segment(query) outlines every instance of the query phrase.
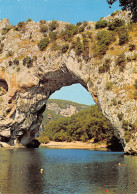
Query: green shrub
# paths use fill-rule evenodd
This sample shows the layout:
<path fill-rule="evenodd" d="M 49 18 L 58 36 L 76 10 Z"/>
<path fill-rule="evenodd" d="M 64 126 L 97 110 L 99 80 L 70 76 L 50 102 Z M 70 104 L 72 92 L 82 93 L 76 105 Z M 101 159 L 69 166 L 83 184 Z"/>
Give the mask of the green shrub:
<path fill-rule="evenodd" d="M 128 42 L 129 40 L 129 36 L 127 30 L 126 32 L 119 34 L 119 45 L 122 45 Z"/>
<path fill-rule="evenodd" d="M 85 28 L 88 24 L 88 22 L 87 21 L 83 21 L 83 25 Z"/>
<path fill-rule="evenodd" d="M 58 26 L 58 22 L 55 20 L 51 21 L 51 23 L 49 25 L 49 29 L 50 31 L 54 31 Z"/>
<path fill-rule="evenodd" d="M 79 33 L 84 32 L 85 28 L 83 25 L 79 27 Z"/>
<path fill-rule="evenodd" d="M 24 29 L 26 25 L 25 22 L 19 22 L 17 26 L 16 26 L 13 28 L 17 31 L 20 31 Z"/>
<path fill-rule="evenodd" d="M 119 99 L 118 104 L 122 104 L 121 99 L 120 101 Z"/>
<path fill-rule="evenodd" d="M 2 35 L 6 35 L 11 28 L 5 27 L 7 28 L 3 28 L 1 33 Z"/>
<path fill-rule="evenodd" d="M 45 144 L 49 143 L 50 139 L 49 141 L 49 137 L 45 136 L 40 136 L 39 138 L 38 136 L 38 141 L 41 143 Z"/>
<path fill-rule="evenodd" d="M 114 98 L 112 102 L 114 106 L 117 106 L 117 100 Z"/>
<path fill-rule="evenodd" d="M 60 45 L 58 45 L 55 41 L 52 45 L 51 49 L 54 51 L 61 50 L 62 49 Z"/>
<path fill-rule="evenodd" d="M 110 66 L 111 60 L 110 58 L 106 58 L 105 60 L 105 64 L 109 64 Z"/>
<path fill-rule="evenodd" d="M 136 78 L 134 85 L 134 86 L 137 90 L 137 80 Z"/>
<path fill-rule="evenodd" d="M 128 143 L 130 141 L 132 134 L 132 132 L 130 131 L 125 131 L 125 141 Z"/>
<path fill-rule="evenodd" d="M 62 38 L 67 41 L 71 41 L 73 36 L 77 34 L 78 32 L 78 26 L 76 26 L 72 24 L 68 24 L 65 26 L 65 30 L 61 32 L 63 33 L 60 34 L 61 38 Z"/>
<path fill-rule="evenodd" d="M 28 68 L 32 66 L 33 65 L 33 61 L 32 58 L 27 56 L 27 58 L 26 56 L 23 60 L 23 65 L 25 66 L 26 64 Z"/>
<path fill-rule="evenodd" d="M 129 122 L 127 120 L 123 120 L 122 129 L 123 127 L 126 132 L 129 128 Z"/>
<path fill-rule="evenodd" d="M 107 27 L 107 23 L 109 23 L 105 20 L 99 20 L 96 24 L 96 26 L 95 24 L 96 29 L 103 28 Z"/>
<path fill-rule="evenodd" d="M 43 25 L 47 23 L 46 20 L 40 20 L 40 24 Z"/>
<path fill-rule="evenodd" d="M 40 26 L 40 32 L 43 33 L 48 32 L 48 27 L 46 25 L 42 24 Z"/>
<path fill-rule="evenodd" d="M 137 100 L 137 91 L 134 91 L 134 99 Z"/>
<path fill-rule="evenodd" d="M 87 32 L 87 36 L 91 41 L 92 39 L 92 32 Z"/>
<path fill-rule="evenodd" d="M 129 44 L 129 51 L 131 51 L 135 50 L 136 47 L 135 44 Z"/>
<path fill-rule="evenodd" d="M 33 61 L 37 61 L 37 56 L 33 56 Z"/>
<path fill-rule="evenodd" d="M 3 51 L 3 47 L 0 47 L 0 55 Z"/>
<path fill-rule="evenodd" d="M 83 52 L 83 43 L 81 42 L 79 37 L 77 37 L 77 41 L 73 41 L 71 45 L 71 49 L 75 49 L 74 50 L 76 54 L 76 55 L 80 56 Z"/>
<path fill-rule="evenodd" d="M 49 39 L 45 37 L 46 38 L 44 38 L 41 40 L 40 41 L 38 44 L 39 49 L 42 51 L 44 51 L 48 45 L 50 41 L 49 40 Z"/>
<path fill-rule="evenodd" d="M 6 57 L 14 56 L 13 55 L 13 50 L 12 52 L 11 50 L 7 52 Z"/>
<path fill-rule="evenodd" d="M 2 49 L 4 47 L 4 43 L 1 43 L 0 46 Z"/>
<path fill-rule="evenodd" d="M 98 54 L 101 55 L 105 55 L 107 50 L 108 50 L 108 46 L 113 42 L 115 41 L 115 37 L 114 34 L 108 31 L 104 30 L 100 31 L 97 33 L 97 36 L 98 44 L 97 44 L 95 49 Z"/>
<path fill-rule="evenodd" d="M 134 53 L 132 60 L 137 60 L 137 53 Z"/>
<path fill-rule="evenodd" d="M 89 40 L 87 36 L 84 36 L 83 39 L 83 56 L 84 60 L 88 61 L 89 57 Z"/>
<path fill-rule="evenodd" d="M 122 54 L 118 56 L 116 60 L 116 65 L 119 66 L 121 72 L 122 71 L 123 71 L 125 67 L 126 63 L 126 59 L 125 54 Z"/>
<path fill-rule="evenodd" d="M 99 73 L 104 73 L 109 71 L 110 69 L 110 64 L 108 63 L 107 63 L 103 64 L 103 65 L 99 67 Z"/>
<path fill-rule="evenodd" d="M 80 26 L 82 25 L 82 22 L 79 22 L 75 25 Z"/>
<path fill-rule="evenodd" d="M 45 37 L 48 37 L 48 33 L 43 33 L 44 38 Z"/>
<path fill-rule="evenodd" d="M 123 124 L 122 126 L 125 131 L 125 141 L 128 142 L 129 142 L 132 136 L 132 133 L 135 132 L 136 132 L 136 123 L 132 124 L 125 120 L 124 119 Z"/>
<path fill-rule="evenodd" d="M 19 60 L 18 59 L 14 59 L 13 62 L 14 65 L 19 65 Z"/>
<path fill-rule="evenodd" d="M 110 81 L 106 82 L 106 86 L 105 89 L 108 90 L 112 90 L 113 87 L 112 82 L 108 82 Z"/>
<path fill-rule="evenodd" d="M 27 22 L 31 22 L 33 20 L 30 18 L 28 18 Z"/>
<path fill-rule="evenodd" d="M 61 51 L 62 49 L 62 53 L 66 53 L 69 48 L 69 44 L 65 44 L 64 46 L 63 44 Z"/>
<path fill-rule="evenodd" d="M 114 34 L 109 32 L 110 31 L 103 30 L 101 32 L 100 30 L 97 34 L 97 38 L 99 45 L 103 44 L 108 45 L 112 42 L 116 40 L 115 39 Z"/>
<path fill-rule="evenodd" d="M 105 71 L 103 66 L 100 66 L 98 70 L 100 74 L 101 73 L 104 73 Z"/>
<path fill-rule="evenodd" d="M 128 62 L 130 62 L 134 59 L 133 58 L 132 56 L 128 56 L 127 59 Z"/>
<path fill-rule="evenodd" d="M 118 113 L 118 115 L 117 115 L 119 119 L 120 122 L 123 118 L 124 113 L 123 115 L 123 113 Z"/>
<path fill-rule="evenodd" d="M 8 62 L 10 67 L 11 65 L 12 67 L 13 62 L 11 61 Z"/>
<path fill-rule="evenodd" d="M 78 55 L 78 56 L 82 54 L 83 50 L 83 44 L 81 42 L 77 42 L 75 49 L 76 55 Z"/>
<path fill-rule="evenodd" d="M 102 44 L 98 46 L 98 49 L 99 55 L 105 55 L 107 50 L 108 50 L 108 46 L 104 44 Z"/>
<path fill-rule="evenodd" d="M 117 10 L 111 14 L 111 16 L 115 16 L 116 14 L 120 12 L 120 10 Z"/>
<path fill-rule="evenodd" d="M 124 25 L 124 21 L 118 18 L 115 18 L 112 22 L 108 23 L 108 29 L 113 31 L 114 30 L 119 27 L 120 27 Z"/>
<path fill-rule="evenodd" d="M 85 133 L 80 137 L 80 141 L 85 142 L 89 141 L 88 140 L 88 136 L 87 133 Z"/>
<path fill-rule="evenodd" d="M 49 32 L 49 37 L 51 41 L 55 41 L 57 38 L 57 32 Z"/>
<path fill-rule="evenodd" d="M 132 124 L 131 125 L 132 131 L 137 132 L 137 120 Z"/>

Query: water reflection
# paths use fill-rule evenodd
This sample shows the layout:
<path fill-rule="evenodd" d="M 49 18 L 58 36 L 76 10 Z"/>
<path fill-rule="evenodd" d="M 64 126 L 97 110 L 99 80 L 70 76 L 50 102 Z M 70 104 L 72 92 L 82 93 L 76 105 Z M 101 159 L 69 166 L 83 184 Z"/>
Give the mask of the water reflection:
<path fill-rule="evenodd" d="M 71 193 L 89 193 L 102 194 L 108 192 L 112 194 L 120 193 L 121 194 L 137 193 L 137 157 L 126 156 L 122 153 L 106 152 L 97 151 L 81 150 L 49 149 L 43 148 L 38 149 L 28 149 L 6 150 L 0 150 L 0 175 L 0 191 L 4 194 L 25 194 L 23 193 L 32 194 L 43 194 L 47 193 L 52 194 L 56 193 L 60 194 Z M 44 170 L 42 175 L 40 172 L 41 167 Z"/>
<path fill-rule="evenodd" d="M 6 150 L 1 150 L 0 153 L 0 191 L 4 194 L 10 194 L 19 193 L 17 194 L 26 193 L 39 193 L 37 192 L 42 193 L 44 189 L 43 186 L 43 180 L 40 171 L 42 165 L 41 161 L 42 157 L 41 153 L 37 150 L 33 149 L 19 149 L 15 150 L 10 149 Z"/>

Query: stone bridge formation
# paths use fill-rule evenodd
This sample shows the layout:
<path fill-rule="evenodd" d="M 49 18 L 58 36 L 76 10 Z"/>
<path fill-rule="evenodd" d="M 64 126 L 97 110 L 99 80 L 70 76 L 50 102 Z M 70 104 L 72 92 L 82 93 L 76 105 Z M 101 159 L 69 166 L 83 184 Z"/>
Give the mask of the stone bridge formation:
<path fill-rule="evenodd" d="M 43 21 L 36 23 L 32 21 L 28 21 L 13 27 L 11 25 L 7 19 L 0 20 L 0 52 L 0 108 L 0 139 L 1 143 L 6 142 L 12 145 L 18 142 L 25 146 L 29 144 L 34 138 L 38 136 L 43 129 L 42 124 L 42 114 L 45 110 L 47 101 L 51 94 L 62 87 L 71 85 L 75 83 L 79 83 L 89 91 L 95 101 L 105 116 L 109 119 L 119 135 L 125 152 L 131 154 L 137 153 L 137 131 L 131 126 L 136 122 L 137 108 L 137 102 L 132 94 L 135 89 L 134 86 L 135 80 L 137 76 L 137 65 L 136 61 L 131 62 L 127 62 L 124 71 L 120 71 L 118 66 L 115 65 L 117 54 L 108 51 L 103 57 L 94 57 L 93 52 L 89 52 L 88 58 L 83 58 L 84 54 L 80 53 L 72 47 L 73 43 L 68 40 L 58 37 L 55 45 L 55 40 L 48 42 L 47 34 L 44 40 L 43 35 L 41 28 L 42 25 L 49 26 L 51 22 L 45 22 Z M 51 32 L 58 30 L 58 33 L 64 29 L 67 24 L 64 22 L 58 22 L 58 26 L 53 30 L 52 28 Z M 109 60 L 109 71 L 100 72 L 101 67 Z M 86 25 L 90 26 L 89 31 L 96 33 L 94 22 L 90 22 Z M 78 33 L 74 35 L 73 40 L 82 41 L 82 35 Z M 128 134 L 123 124 L 128 123 L 129 132 Z M 44 47 L 42 41 L 40 40 L 47 41 L 47 45 Z M 129 55 L 128 51 L 125 55 Z M 7 32 L 4 32 L 7 28 Z M 55 48 L 61 46 L 57 49 Z"/>

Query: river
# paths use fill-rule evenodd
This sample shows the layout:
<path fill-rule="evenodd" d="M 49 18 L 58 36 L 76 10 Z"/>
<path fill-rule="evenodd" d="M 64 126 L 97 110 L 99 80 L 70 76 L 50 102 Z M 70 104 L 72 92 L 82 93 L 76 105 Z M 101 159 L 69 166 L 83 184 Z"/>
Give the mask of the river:
<path fill-rule="evenodd" d="M 74 149 L 50 149 L 46 148 L 30 149 L 25 149 L 21 148 L 19 149 L 0 149 L 0 193 L 5 194 L 69 194 L 73 193 L 92 194 L 101 194 L 105 193 L 116 194 L 137 194 L 137 156 L 127 156 L 120 152 L 97 151 Z"/>

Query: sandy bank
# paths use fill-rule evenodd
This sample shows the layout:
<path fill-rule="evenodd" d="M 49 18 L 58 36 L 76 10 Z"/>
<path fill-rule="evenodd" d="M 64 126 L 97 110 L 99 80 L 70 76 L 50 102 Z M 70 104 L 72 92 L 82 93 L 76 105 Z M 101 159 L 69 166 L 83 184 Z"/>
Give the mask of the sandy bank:
<path fill-rule="evenodd" d="M 105 149 L 106 151 L 107 147 L 107 146 L 106 142 L 100 143 L 84 142 L 77 141 L 73 142 L 58 142 L 50 141 L 49 143 L 45 144 L 41 144 L 40 147 L 44 147 L 42 146 L 52 148 L 71 149 Z"/>

